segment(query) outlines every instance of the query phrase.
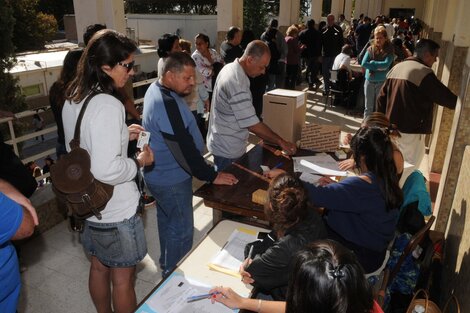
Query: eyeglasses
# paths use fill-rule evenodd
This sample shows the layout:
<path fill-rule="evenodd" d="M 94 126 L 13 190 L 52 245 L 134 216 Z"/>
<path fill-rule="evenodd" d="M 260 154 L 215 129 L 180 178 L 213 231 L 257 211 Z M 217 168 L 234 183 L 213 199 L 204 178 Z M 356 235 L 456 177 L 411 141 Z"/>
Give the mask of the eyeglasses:
<path fill-rule="evenodd" d="M 128 63 L 118 62 L 117 64 L 121 66 L 126 68 L 128 73 L 129 72 L 133 69 L 133 68 L 135 64 L 135 60 L 133 61 Z"/>

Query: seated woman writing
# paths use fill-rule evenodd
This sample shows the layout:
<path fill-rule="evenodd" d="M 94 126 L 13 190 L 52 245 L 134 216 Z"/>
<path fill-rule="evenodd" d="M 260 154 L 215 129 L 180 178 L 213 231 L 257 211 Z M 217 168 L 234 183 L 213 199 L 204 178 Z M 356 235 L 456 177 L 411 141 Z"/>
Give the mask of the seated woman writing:
<path fill-rule="evenodd" d="M 268 193 L 268 203 L 265 207 L 265 213 L 274 231 L 261 242 L 256 242 L 248 245 L 253 245 L 253 259 L 246 259 L 240 270 L 243 282 L 252 284 L 259 292 L 269 295 L 276 300 L 284 300 L 286 295 L 289 269 L 292 259 L 296 252 L 314 240 L 326 238 L 327 234 L 326 229 L 320 216 L 313 209 L 308 207 L 307 200 L 307 194 L 300 180 L 290 174 L 284 173 L 272 180 Z"/>
<path fill-rule="evenodd" d="M 383 113 L 379 112 L 374 112 L 364 119 L 361 126 L 364 127 L 377 127 L 382 128 L 388 131 L 392 142 L 393 150 L 393 158 L 397 171 L 399 179 L 403 173 L 404 165 L 404 158 L 402 153 L 399 149 L 395 141 L 395 140 L 401 136 L 395 125 L 392 125 L 387 117 Z M 353 156 L 352 158 L 339 162 L 339 169 L 343 171 L 354 169 L 356 166 Z M 347 134 L 343 141 L 344 144 L 349 145 L 353 136 L 352 134 Z"/>
<path fill-rule="evenodd" d="M 328 228 L 329 238 L 336 240 L 355 252 L 366 273 L 374 272 L 381 266 L 384 260 L 387 246 L 393 238 L 403 196 L 398 184 L 398 178 L 395 164 L 393 160 L 393 147 L 388 132 L 380 128 L 374 127 L 363 127 L 352 137 L 351 146 L 355 162 L 359 170 L 359 176 L 346 178 L 338 183 L 331 183 L 324 186 L 315 186 L 308 183 L 304 183 L 309 195 L 310 202 L 325 208 L 325 220 Z M 268 176 L 275 176 L 278 171 L 274 170 L 269 172 Z"/>
<path fill-rule="evenodd" d="M 286 302 L 280 301 L 266 301 L 258 299 L 250 299 L 241 297 L 230 288 L 220 287 L 212 289 L 210 293 L 218 293 L 210 300 L 220 302 L 229 307 L 243 309 L 261 313 L 308 313 L 312 312 L 335 313 L 384 313 L 373 299 L 373 295 L 370 286 L 365 278 L 363 270 L 353 253 L 335 241 L 329 240 L 320 240 L 312 243 L 297 254 L 294 259 L 288 285 Z"/>

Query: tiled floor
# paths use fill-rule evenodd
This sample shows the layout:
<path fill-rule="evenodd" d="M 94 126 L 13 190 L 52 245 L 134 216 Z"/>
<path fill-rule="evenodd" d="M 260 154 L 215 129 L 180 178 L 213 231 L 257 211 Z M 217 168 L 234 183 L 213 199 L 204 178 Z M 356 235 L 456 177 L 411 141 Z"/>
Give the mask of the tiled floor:
<path fill-rule="evenodd" d="M 18 309 L 18 313 L 57 313 L 61 312 L 74 313 L 91 313 L 95 310 L 88 292 L 88 280 L 89 262 L 78 239 L 78 235 L 68 231 L 68 222 L 64 221 L 50 230 L 25 243 L 21 248 L 22 262 L 28 269 L 22 273 L 23 286 Z M 155 207 L 151 207 L 145 214 L 145 228 L 148 250 L 148 254 L 138 267 L 136 285 L 137 298 L 139 303 L 159 281 L 161 277 L 156 262 L 159 256 L 159 247 Z M 340 108 L 329 109 L 324 113 L 323 108 L 324 98 L 319 93 L 309 93 L 307 108 L 307 122 L 315 121 L 324 124 L 330 124 L 341 125 L 344 132 L 354 132 L 360 125 L 360 119 L 344 115 L 344 110 Z M 193 197 L 195 229 L 194 243 L 196 244 L 212 226 L 212 211 L 204 206 L 201 198 Z M 259 140 L 251 136 L 252 142 L 256 142 Z M 194 185 L 195 189 L 200 182 L 195 181 Z"/>
<path fill-rule="evenodd" d="M 90 264 L 79 242 L 78 235 L 69 231 L 67 221 L 64 221 L 42 235 L 35 238 L 21 246 L 22 263 L 27 269 L 22 275 L 23 286 L 18 309 L 19 313 L 57 313 L 62 312 L 75 313 L 95 312 L 88 290 L 88 273 Z M 137 271 L 137 278 L 135 288 L 138 302 L 143 299 L 159 281 L 161 277 L 159 268 L 156 266 L 159 253 L 158 233 L 156 227 L 156 212 L 154 206 L 147 209 L 144 221 L 148 250 L 148 254 L 138 266 Z M 197 243 L 212 226 L 212 211 L 204 206 L 201 199 L 194 197 L 194 210 L 195 229 L 194 242 Z"/>

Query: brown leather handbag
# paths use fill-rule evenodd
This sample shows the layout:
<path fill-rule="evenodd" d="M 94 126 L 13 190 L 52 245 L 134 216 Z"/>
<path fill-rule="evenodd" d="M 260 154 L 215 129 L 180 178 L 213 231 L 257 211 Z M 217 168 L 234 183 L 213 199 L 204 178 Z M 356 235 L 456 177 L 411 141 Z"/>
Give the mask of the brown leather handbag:
<path fill-rule="evenodd" d="M 91 172 L 91 160 L 88 152 L 79 146 L 80 142 L 80 128 L 83 116 L 90 100 L 99 93 L 93 93 L 86 98 L 78 117 L 74 133 L 74 137 L 70 143 L 71 151 L 67 154 L 62 156 L 50 169 L 51 182 L 58 196 L 64 199 L 68 209 L 72 216 L 76 219 L 83 220 L 95 215 L 100 220 L 102 217 L 100 212 L 104 209 L 107 203 L 113 195 L 113 186 L 96 180 Z"/>

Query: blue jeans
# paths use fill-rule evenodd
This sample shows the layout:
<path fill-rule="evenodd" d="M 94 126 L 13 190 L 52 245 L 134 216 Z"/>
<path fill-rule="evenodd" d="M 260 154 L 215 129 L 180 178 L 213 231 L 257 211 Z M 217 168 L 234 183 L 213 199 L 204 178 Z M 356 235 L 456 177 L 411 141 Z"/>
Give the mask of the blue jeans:
<path fill-rule="evenodd" d="M 193 227 L 192 186 L 192 177 L 182 182 L 174 185 L 164 186 L 149 184 L 147 185 L 152 195 L 155 197 L 157 205 L 157 222 L 161 252 L 159 262 L 162 269 L 162 276 L 165 277 L 174 269 L 179 261 L 191 250 L 193 241 Z"/>
<path fill-rule="evenodd" d="M 82 244 L 87 252 L 91 255 L 96 256 L 100 262 L 110 267 L 130 267 L 134 266 L 142 260 L 147 255 L 147 248 L 144 230 L 143 222 L 140 216 L 136 215 L 120 222 L 112 223 L 97 223 L 89 221 L 85 221 L 84 229 L 80 237 Z"/>
<path fill-rule="evenodd" d="M 214 155 L 214 163 L 216 167 L 216 171 L 220 172 L 221 171 L 222 171 L 232 164 L 236 159 L 232 159 Z"/>
<path fill-rule="evenodd" d="M 372 82 L 366 79 L 364 85 L 365 106 L 364 113 L 364 118 L 365 118 L 375 111 L 375 107 L 378 96 L 384 82 Z"/>
<path fill-rule="evenodd" d="M 324 56 L 322 60 L 322 73 L 324 80 L 324 92 L 328 93 L 330 88 L 329 80 L 330 78 L 330 71 L 332 68 L 335 58 L 336 57 L 330 57 Z"/>

